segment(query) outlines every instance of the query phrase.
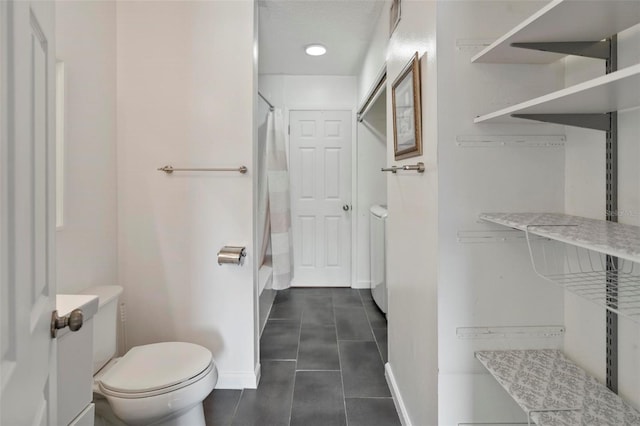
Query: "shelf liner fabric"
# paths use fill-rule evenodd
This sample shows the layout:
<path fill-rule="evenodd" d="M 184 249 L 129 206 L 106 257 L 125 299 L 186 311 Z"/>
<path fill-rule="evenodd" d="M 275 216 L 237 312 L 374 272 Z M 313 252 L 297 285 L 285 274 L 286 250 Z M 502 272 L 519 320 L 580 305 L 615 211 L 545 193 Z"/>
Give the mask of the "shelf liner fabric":
<path fill-rule="evenodd" d="M 529 232 L 537 235 L 564 242 L 581 246 L 585 248 L 620 257 L 636 262 L 640 262 L 640 227 L 556 213 L 481 213 L 480 218 L 484 220 L 525 231 L 529 228 Z M 573 225 L 571 226 L 558 226 L 560 225 Z"/>
<path fill-rule="evenodd" d="M 538 426 L 574 426 L 578 425 L 591 426 L 640 426 L 640 412 L 635 409 L 567 358 L 561 351 L 552 349 L 534 350 L 478 351 L 475 356 L 518 404 Z M 556 410 L 559 409 L 578 409 L 573 411 L 554 411 L 536 412 L 536 410 Z"/>

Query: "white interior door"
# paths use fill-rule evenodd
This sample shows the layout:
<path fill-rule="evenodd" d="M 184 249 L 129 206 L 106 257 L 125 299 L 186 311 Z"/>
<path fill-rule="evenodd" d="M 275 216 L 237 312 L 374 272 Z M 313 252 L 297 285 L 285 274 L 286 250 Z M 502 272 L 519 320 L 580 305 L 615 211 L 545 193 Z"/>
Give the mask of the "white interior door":
<path fill-rule="evenodd" d="M 0 424 L 8 426 L 33 425 L 56 425 L 55 374 L 55 342 L 50 336 L 51 315 L 55 305 L 54 262 L 55 203 L 54 177 L 55 159 L 54 136 L 54 10 L 52 1 L 40 2 L 18 1 L 0 1 L 0 69 L 1 101 L 0 212 L 0 259 L 1 263 L 0 306 L 1 345 L 0 350 Z"/>
<path fill-rule="evenodd" d="M 290 155 L 292 227 L 294 251 L 294 276 L 292 286 L 350 286 L 351 278 L 351 171 L 352 118 L 350 111 L 291 111 L 290 116 Z"/>

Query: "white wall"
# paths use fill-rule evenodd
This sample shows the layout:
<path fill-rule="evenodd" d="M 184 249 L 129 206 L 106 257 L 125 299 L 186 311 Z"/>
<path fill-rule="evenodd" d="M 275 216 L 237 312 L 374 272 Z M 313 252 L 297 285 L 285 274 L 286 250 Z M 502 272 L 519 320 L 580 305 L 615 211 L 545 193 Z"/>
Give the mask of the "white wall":
<path fill-rule="evenodd" d="M 389 38 L 389 18 L 391 1 L 387 0 L 384 5 L 373 32 L 371 38 L 368 48 L 363 60 L 358 78 L 358 106 L 362 105 L 367 95 L 375 83 L 380 71 L 385 67 L 387 56 L 387 49 Z"/>
<path fill-rule="evenodd" d="M 640 226 L 640 147 L 638 143 L 640 132 L 640 109 L 618 113 L 619 147 L 619 222 L 633 225 Z M 621 396 L 632 403 L 636 408 L 640 410 L 640 324 L 622 318 L 619 322 L 619 391 Z M 640 62 L 640 24 L 624 32 L 619 35 L 619 68 L 626 67 Z"/>
<path fill-rule="evenodd" d="M 127 342 L 130 346 L 160 341 L 179 340 L 198 343 L 212 350 L 220 373 L 218 388 L 256 387 L 256 317 L 257 291 L 254 286 L 253 188 L 255 82 L 254 67 L 254 3 L 247 0 L 206 2 L 119 2 L 117 7 L 118 145 L 119 232 L 118 237 L 119 281 L 125 288 L 124 299 L 127 305 Z M 246 245 L 249 254 L 244 267 L 218 266 L 215 253 L 224 245 Z M 247 175 L 232 172 L 176 173 L 169 176 L 155 169 L 166 164 L 186 167 L 249 166 Z"/>
<path fill-rule="evenodd" d="M 370 207 L 375 204 L 387 205 L 386 174 L 379 170 L 386 165 L 387 144 L 386 113 L 386 86 L 382 93 L 364 117 L 363 121 L 357 124 L 357 189 L 358 203 L 353 207 L 357 217 L 357 237 L 356 288 L 370 288 L 371 284 L 370 271 Z"/>
<path fill-rule="evenodd" d="M 600 219 L 605 219 L 605 136 L 604 132 L 567 127 L 566 186 L 566 213 Z M 605 327 L 605 311 L 581 298 L 567 294 L 565 301 L 565 321 L 567 328 L 564 352 L 603 382 L 606 376 Z M 637 137 L 640 133 L 640 110 L 635 110 L 618 113 L 619 184 L 618 222 L 640 226 L 640 150 Z M 640 410 L 640 325 L 624 318 L 619 318 L 619 394 Z M 604 61 L 567 58 L 566 63 L 565 82 L 567 86 L 604 74 Z M 619 34 L 618 65 L 620 69 L 640 62 L 640 25 Z"/>
<path fill-rule="evenodd" d="M 388 368 L 396 394 L 405 406 L 407 419 L 413 425 L 438 425 L 437 294 L 438 182 L 437 93 L 436 1 L 402 1 L 402 17 L 398 27 L 390 39 L 387 54 L 387 78 L 390 86 L 416 51 L 421 55 L 426 54 L 421 64 L 422 74 L 422 133 L 423 155 L 398 162 L 394 161 L 393 146 L 393 133 L 391 96 L 387 96 L 387 165 L 425 162 L 426 173 L 407 172 L 387 175 L 388 219 L 387 223 L 388 333 L 389 359 Z"/>
<path fill-rule="evenodd" d="M 526 420 L 525 414 L 487 373 L 474 356 L 476 350 L 525 348 L 562 347 L 562 338 L 543 339 L 532 336 L 513 338 L 460 339 L 456 329 L 463 327 L 563 326 L 563 294 L 558 288 L 536 276 L 530 263 L 525 239 L 488 243 L 459 241 L 459 234 L 472 235 L 476 232 L 499 237 L 507 228 L 479 223 L 478 216 L 481 212 L 504 211 L 562 211 L 564 206 L 564 148 L 500 146 L 469 148 L 458 144 L 458 137 L 479 136 L 490 141 L 502 135 L 539 135 L 563 135 L 562 127 L 536 123 L 475 125 L 473 117 L 562 88 L 563 69 L 561 64 L 545 66 L 490 64 L 471 64 L 471 58 L 483 48 L 480 40 L 500 36 L 542 6 L 540 2 L 458 1 L 438 3 L 438 23 L 448 23 L 438 27 L 438 151 L 439 173 L 438 280 L 439 424 L 448 425 L 463 423 L 513 423 Z M 475 46 L 457 47 L 458 40 L 477 41 Z"/>
<path fill-rule="evenodd" d="M 567 136 L 565 168 L 565 213 L 604 220 L 606 208 L 605 197 L 605 136 L 603 132 L 567 126 L 565 130 Z M 606 323 L 605 310 L 586 301 L 582 298 L 567 292 L 565 296 L 565 322 L 567 329 L 565 340 L 565 353 L 572 359 L 601 381 L 605 382 L 606 374 L 605 327 Z M 604 74 L 604 62 L 600 60 L 569 57 L 565 60 L 565 83 L 567 87 Z"/>
<path fill-rule="evenodd" d="M 56 239 L 57 271 L 57 288 L 59 293 L 73 293 L 91 286 L 117 284 L 116 151 L 116 7 L 115 1 L 97 1 L 93 2 L 65 1 L 55 3 L 56 21 L 56 58 L 65 62 L 66 72 L 65 109 L 64 226 L 57 231 Z"/>
<path fill-rule="evenodd" d="M 355 207 L 358 220 L 356 233 L 357 237 L 356 286 L 360 288 L 370 288 L 370 243 L 369 228 L 370 224 L 369 209 L 372 204 L 387 204 L 387 176 L 378 169 L 387 165 L 387 128 L 387 80 L 385 86 L 381 89 L 383 92 L 367 114 L 364 121 L 357 125 L 357 185 L 358 203 Z M 363 60 L 358 78 L 358 108 L 362 107 L 382 70 L 386 68 L 386 60 L 389 37 L 389 19 L 390 1 L 387 1 L 382 9 Z"/>
<path fill-rule="evenodd" d="M 349 107 L 353 108 L 356 101 L 356 78 L 351 76 L 319 76 L 293 75 L 259 74 L 259 88 L 261 93 L 274 105 L 281 108 L 301 107 L 308 108 Z"/>

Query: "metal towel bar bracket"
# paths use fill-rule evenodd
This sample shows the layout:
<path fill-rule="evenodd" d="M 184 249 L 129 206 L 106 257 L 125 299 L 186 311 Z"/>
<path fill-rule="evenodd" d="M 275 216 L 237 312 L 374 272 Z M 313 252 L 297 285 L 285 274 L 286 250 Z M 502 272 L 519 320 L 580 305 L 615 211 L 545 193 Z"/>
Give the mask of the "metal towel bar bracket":
<path fill-rule="evenodd" d="M 389 168 L 381 168 L 381 171 L 386 172 L 391 172 L 395 174 L 399 170 L 404 170 L 408 171 L 411 170 L 416 171 L 419 173 L 424 173 L 425 171 L 425 167 L 423 162 L 418 162 L 417 164 L 413 165 L 395 166 L 395 165 Z"/>
<path fill-rule="evenodd" d="M 176 171 L 235 171 L 243 174 L 247 173 L 248 169 L 246 166 L 241 166 L 237 168 L 175 168 L 171 165 L 167 165 L 156 170 L 161 171 L 170 174 Z"/>

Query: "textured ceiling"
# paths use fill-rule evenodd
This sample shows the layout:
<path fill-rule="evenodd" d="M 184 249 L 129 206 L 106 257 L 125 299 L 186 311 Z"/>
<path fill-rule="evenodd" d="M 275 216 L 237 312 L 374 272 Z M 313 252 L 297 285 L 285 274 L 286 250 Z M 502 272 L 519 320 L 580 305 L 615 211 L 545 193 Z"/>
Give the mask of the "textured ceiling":
<path fill-rule="evenodd" d="M 379 0 L 262 0 L 260 4 L 259 17 L 259 73 L 266 74 L 321 75 L 356 75 L 367 48 L 373 31 L 385 1 Z M 327 54 L 319 57 L 311 57 L 305 54 L 304 47 L 314 43 L 319 43 L 327 46 Z"/>

